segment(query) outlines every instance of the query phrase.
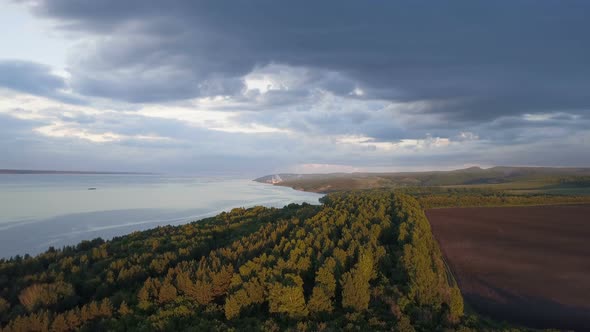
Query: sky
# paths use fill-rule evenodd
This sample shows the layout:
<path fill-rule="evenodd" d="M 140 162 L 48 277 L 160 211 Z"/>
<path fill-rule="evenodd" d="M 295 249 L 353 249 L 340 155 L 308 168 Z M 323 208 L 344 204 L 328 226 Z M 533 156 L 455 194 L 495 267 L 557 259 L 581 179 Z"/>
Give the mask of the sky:
<path fill-rule="evenodd" d="M 251 176 L 282 172 L 306 173 L 451 169 L 475 166 L 513 165 L 530 166 L 590 166 L 590 30 L 589 1 L 373 1 L 296 1 L 256 0 L 243 1 L 45 0 L 2 0 L 0 4 L 0 168 L 119 171 L 137 171 L 211 175 L 240 174 Z"/>

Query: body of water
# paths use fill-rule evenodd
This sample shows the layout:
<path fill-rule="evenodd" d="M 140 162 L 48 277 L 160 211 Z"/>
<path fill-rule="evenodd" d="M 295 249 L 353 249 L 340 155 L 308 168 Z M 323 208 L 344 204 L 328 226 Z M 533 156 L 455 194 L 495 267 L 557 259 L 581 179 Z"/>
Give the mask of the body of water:
<path fill-rule="evenodd" d="M 50 245 L 58 248 L 98 237 L 105 239 L 163 225 L 176 225 L 208 217 L 233 208 L 260 205 L 271 207 L 281 207 L 288 204 L 306 202 L 317 205 L 322 195 L 298 191 L 288 188 L 259 183 L 246 179 L 159 176 L 153 175 L 0 175 L 0 259 L 27 253 L 33 255 L 45 251 Z"/>

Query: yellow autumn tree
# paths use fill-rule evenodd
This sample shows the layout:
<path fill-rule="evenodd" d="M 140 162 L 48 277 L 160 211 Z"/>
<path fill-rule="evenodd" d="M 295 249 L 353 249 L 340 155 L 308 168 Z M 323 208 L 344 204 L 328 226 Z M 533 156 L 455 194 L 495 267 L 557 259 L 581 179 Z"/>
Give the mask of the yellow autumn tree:
<path fill-rule="evenodd" d="M 118 310 L 119 315 L 123 316 L 128 315 L 132 313 L 132 310 L 130 309 L 125 301 L 123 301 L 120 305 L 119 309 Z"/>
<path fill-rule="evenodd" d="M 334 270 L 337 262 L 331 257 L 324 262 L 323 266 L 318 269 L 315 280 L 315 285 L 313 289 L 311 298 L 309 299 L 308 308 L 310 312 L 332 312 L 333 308 L 332 300 L 335 294 L 336 284 L 336 280 L 334 276 Z"/>
<path fill-rule="evenodd" d="M 162 304 L 174 301 L 177 296 L 177 292 L 176 288 L 169 282 L 167 281 L 162 284 L 162 285 L 158 293 L 158 303 Z"/>
<path fill-rule="evenodd" d="M 280 283 L 276 283 L 270 288 L 269 295 L 269 312 L 284 313 L 293 318 L 298 318 L 307 316 L 308 312 L 305 301 L 303 289 L 303 280 L 297 275 L 293 275 L 286 275 L 286 279 L 291 281 L 291 285 L 284 285 Z"/>
<path fill-rule="evenodd" d="M 63 332 L 71 330 L 68 326 L 67 322 L 63 314 L 58 314 L 54 319 L 51 325 L 51 331 L 54 332 Z"/>
<path fill-rule="evenodd" d="M 367 310 L 370 299 L 370 280 L 372 279 L 374 266 L 373 257 L 367 249 L 360 254 L 359 260 L 353 269 L 343 275 L 341 280 L 342 290 L 342 306 L 345 308 L 350 308 L 359 311 Z"/>

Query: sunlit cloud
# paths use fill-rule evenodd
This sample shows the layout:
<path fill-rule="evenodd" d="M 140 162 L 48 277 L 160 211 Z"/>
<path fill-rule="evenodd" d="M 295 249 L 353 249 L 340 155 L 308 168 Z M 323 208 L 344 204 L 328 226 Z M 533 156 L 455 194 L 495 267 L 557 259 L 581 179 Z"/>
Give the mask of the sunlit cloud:
<path fill-rule="evenodd" d="M 211 127 L 207 129 L 214 130 L 223 132 L 234 133 L 256 134 L 273 133 L 290 133 L 290 130 L 270 127 L 263 125 L 254 124 L 248 125 L 231 124 L 221 127 Z"/>
<path fill-rule="evenodd" d="M 111 132 L 104 132 L 100 133 L 78 128 L 62 123 L 53 123 L 53 124 L 36 128 L 33 130 L 47 137 L 62 138 L 73 138 L 85 140 L 95 143 L 102 143 L 129 140 L 154 141 L 170 141 L 171 139 L 167 137 L 163 137 L 152 135 L 124 135 Z"/>
<path fill-rule="evenodd" d="M 363 171 L 363 168 L 356 167 L 349 165 L 327 164 L 318 164 L 310 163 L 308 164 L 299 164 L 288 168 L 287 171 L 295 173 L 304 174 L 309 173 L 344 173 L 359 172 Z"/>
<path fill-rule="evenodd" d="M 336 138 L 336 142 L 339 144 L 343 144 L 363 147 L 375 150 L 382 150 L 389 151 L 405 149 L 415 149 L 437 148 L 449 146 L 451 142 L 450 138 L 432 137 L 428 137 L 424 139 L 403 139 L 396 142 L 389 142 L 377 141 L 375 138 L 363 136 L 344 136 Z"/>

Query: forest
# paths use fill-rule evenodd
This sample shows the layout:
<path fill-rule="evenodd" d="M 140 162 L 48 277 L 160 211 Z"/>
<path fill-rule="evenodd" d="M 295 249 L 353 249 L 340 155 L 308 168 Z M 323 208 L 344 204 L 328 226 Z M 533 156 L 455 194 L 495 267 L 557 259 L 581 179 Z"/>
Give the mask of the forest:
<path fill-rule="evenodd" d="M 423 209 L 448 204 L 474 204 L 476 193 L 464 193 L 459 201 L 444 200 L 448 192 L 431 193 L 422 189 L 412 192 L 385 190 L 356 191 L 330 194 L 323 198 L 321 206 L 292 204 L 280 209 L 259 207 L 238 209 L 186 225 L 161 227 L 105 241 L 98 239 L 59 249 L 51 248 L 43 254 L 0 260 L 0 331 L 90 331 L 101 330 L 124 331 L 182 330 L 243 331 L 330 331 L 334 330 L 365 331 L 501 330 L 511 328 L 464 312 L 463 297 L 444 261 Z M 495 196 L 478 194 L 478 203 L 497 202 Z"/>

